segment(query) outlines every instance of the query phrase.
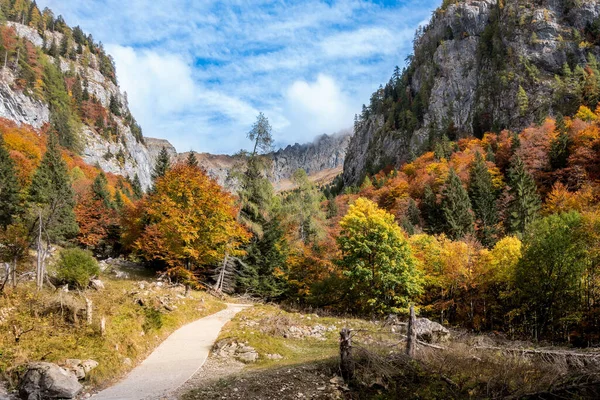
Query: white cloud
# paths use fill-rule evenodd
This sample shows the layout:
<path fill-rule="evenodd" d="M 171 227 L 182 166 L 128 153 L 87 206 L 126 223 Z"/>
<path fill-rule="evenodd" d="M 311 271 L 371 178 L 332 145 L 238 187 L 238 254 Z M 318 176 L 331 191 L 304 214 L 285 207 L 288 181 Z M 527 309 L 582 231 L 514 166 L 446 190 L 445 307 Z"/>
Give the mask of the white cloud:
<path fill-rule="evenodd" d="M 115 58 L 120 85 L 128 92 L 130 108 L 148 136 L 167 138 L 181 151 L 189 150 L 231 153 L 248 144 L 244 137 L 258 112 L 262 111 L 269 117 L 279 144 L 310 141 L 316 135 L 351 126 L 354 113 L 359 112 L 361 104 L 369 101 L 370 93 L 389 79 L 395 65 L 402 65 L 412 46 L 411 41 L 415 28 L 430 16 L 440 0 L 403 0 L 386 5 L 358 0 L 262 0 L 248 1 L 129 0 L 124 8 L 122 0 L 37 0 L 39 7 L 50 7 L 72 25 L 79 25 L 101 42 Z"/>
<path fill-rule="evenodd" d="M 320 73 L 314 82 L 307 82 L 302 80 L 294 82 L 288 89 L 285 96 L 286 100 L 286 111 L 293 127 L 293 134 L 286 139 L 303 142 L 308 139 L 302 134 L 307 130 L 315 134 L 336 132 L 352 125 L 353 108 L 350 100 L 346 94 L 342 92 L 339 86 L 332 77 Z"/>

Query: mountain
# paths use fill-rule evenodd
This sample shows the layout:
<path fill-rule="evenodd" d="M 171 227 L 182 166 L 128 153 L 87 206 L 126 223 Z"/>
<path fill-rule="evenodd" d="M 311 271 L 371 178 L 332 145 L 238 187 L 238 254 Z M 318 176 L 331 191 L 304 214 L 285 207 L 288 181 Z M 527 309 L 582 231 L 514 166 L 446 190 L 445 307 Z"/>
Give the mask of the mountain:
<path fill-rule="evenodd" d="M 342 176 L 346 185 L 358 185 L 366 175 L 375 173 L 387 166 L 397 166 L 423 152 L 434 148 L 445 136 L 452 140 L 472 135 L 480 138 L 486 131 L 517 130 L 542 120 L 549 115 L 573 115 L 581 103 L 594 109 L 600 97 L 600 90 L 593 90 L 591 98 L 583 98 L 583 87 L 600 87 L 596 57 L 600 56 L 600 1 L 540 0 L 535 1 L 509 0 L 444 0 L 428 25 L 417 32 L 414 43 L 414 51 L 404 71 L 397 69 L 388 83 L 372 94 L 370 103 L 355 122 L 355 133 L 350 142 Z"/>
<path fill-rule="evenodd" d="M 151 186 L 151 173 L 160 149 L 165 146 L 173 157 L 178 157 L 175 148 L 166 140 L 146 138 L 129 109 L 127 96 L 118 86 L 116 69 L 113 61 L 101 44 L 94 41 L 92 35 L 87 35 L 78 27 L 70 28 L 61 16 L 56 17 L 49 9 L 39 10 L 35 2 L 0 0 L 0 21 L 9 20 L 0 27 L 0 61 L 0 117 L 44 131 L 51 129 L 57 132 L 62 145 L 80 155 L 86 163 L 98 166 L 105 171 L 133 179 L 137 175 L 143 188 Z M 273 153 L 274 161 L 272 175 L 274 183 L 286 180 L 297 168 L 304 168 L 310 174 L 320 174 L 318 178 L 341 173 L 349 136 L 347 132 L 332 136 L 323 135 L 310 144 L 291 146 Z M 222 184 L 235 161 L 233 156 L 205 154 L 198 154 L 199 163 Z"/>
<path fill-rule="evenodd" d="M 304 169 L 312 180 L 321 183 L 328 183 L 342 172 L 346 151 L 351 135 L 349 129 L 332 135 L 324 134 L 316 138 L 313 142 L 305 144 L 294 144 L 270 153 L 273 162 L 269 176 L 277 191 L 286 190 L 293 187 L 290 178 L 297 169 Z M 223 186 L 227 185 L 226 180 L 229 172 L 239 160 L 236 156 L 224 155 L 217 155 L 206 153 L 195 153 L 199 164 L 214 178 Z M 180 161 L 187 159 L 189 153 L 178 154 L 175 148 L 166 140 L 150 138 L 145 139 L 151 159 L 155 160 L 163 147 L 167 150 L 172 159 Z"/>

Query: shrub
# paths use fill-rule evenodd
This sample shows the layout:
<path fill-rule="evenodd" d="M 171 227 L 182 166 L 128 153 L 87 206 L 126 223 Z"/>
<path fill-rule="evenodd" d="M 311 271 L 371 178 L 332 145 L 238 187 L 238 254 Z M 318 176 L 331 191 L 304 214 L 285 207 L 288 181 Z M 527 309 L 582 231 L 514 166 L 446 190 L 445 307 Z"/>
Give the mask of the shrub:
<path fill-rule="evenodd" d="M 77 248 L 71 248 L 62 250 L 56 265 L 57 269 L 57 278 L 62 282 L 69 285 L 70 287 L 85 288 L 88 284 L 91 278 L 99 273 L 99 267 L 91 252 Z"/>

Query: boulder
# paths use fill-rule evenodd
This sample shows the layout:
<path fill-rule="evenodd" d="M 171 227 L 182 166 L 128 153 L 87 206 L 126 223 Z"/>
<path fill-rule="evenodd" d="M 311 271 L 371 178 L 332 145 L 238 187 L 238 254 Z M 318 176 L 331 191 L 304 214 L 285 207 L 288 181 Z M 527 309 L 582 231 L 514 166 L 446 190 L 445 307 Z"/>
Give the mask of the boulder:
<path fill-rule="evenodd" d="M 94 289 L 98 291 L 105 289 L 105 286 L 103 282 L 99 279 L 92 279 L 89 284 L 90 288 Z"/>
<path fill-rule="evenodd" d="M 53 363 L 41 362 L 28 364 L 27 370 L 19 387 L 19 394 L 21 399 L 26 400 L 65 399 L 73 399 L 83 388 L 75 375 L 71 372 Z"/>
<path fill-rule="evenodd" d="M 99 365 L 97 361 L 91 360 L 87 360 L 83 361 L 78 359 L 66 359 L 62 366 L 67 370 L 70 371 L 80 380 L 85 379 L 89 372 L 95 368 Z"/>
<path fill-rule="evenodd" d="M 437 343 L 446 341 L 450 335 L 450 331 L 446 328 L 440 324 L 432 321 L 426 318 L 417 318 L 416 320 L 415 327 L 418 339 L 430 343 Z"/>

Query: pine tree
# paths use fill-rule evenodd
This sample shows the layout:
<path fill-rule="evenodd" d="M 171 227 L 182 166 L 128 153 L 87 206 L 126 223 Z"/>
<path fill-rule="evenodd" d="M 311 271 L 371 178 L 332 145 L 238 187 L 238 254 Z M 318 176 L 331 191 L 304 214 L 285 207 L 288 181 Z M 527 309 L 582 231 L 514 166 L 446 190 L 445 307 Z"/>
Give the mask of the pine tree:
<path fill-rule="evenodd" d="M 523 117 L 527 112 L 529 108 L 529 100 L 528 96 L 526 92 L 521 85 L 520 87 L 519 85 L 517 96 L 517 104 L 519 108 L 520 115 Z"/>
<path fill-rule="evenodd" d="M 535 181 L 531 175 L 525 169 L 524 162 L 517 156 L 513 161 L 511 167 L 508 172 L 508 178 L 509 192 L 511 199 L 508 205 L 508 227 L 511 232 L 518 233 L 523 233 L 529 224 L 534 221 L 541 206 L 541 202 Z"/>
<path fill-rule="evenodd" d="M 455 171 L 451 168 L 443 193 L 441 206 L 444 219 L 446 233 L 453 239 L 458 239 L 462 238 L 466 235 L 473 232 L 473 226 L 474 222 L 472 209 L 468 193 Z"/>
<path fill-rule="evenodd" d="M 133 197 L 136 199 L 141 199 L 143 196 L 143 191 L 139 177 L 137 173 L 136 173 L 133 180 L 131 184 L 132 185 L 133 193 Z"/>
<path fill-rule="evenodd" d="M 493 186 L 492 177 L 481 154 L 477 151 L 475 160 L 471 166 L 469 184 L 469 195 L 479 230 L 478 235 L 482 243 L 487 246 L 492 245 L 496 231 L 496 225 L 498 222 L 498 215 L 496 202 L 497 198 L 496 191 Z"/>
<path fill-rule="evenodd" d="M 5 228 L 13 222 L 13 218 L 20 210 L 20 206 L 19 191 L 20 193 L 19 183 L 17 179 L 14 162 L 10 156 L 8 151 L 5 146 L 4 140 L 2 135 L 0 135 L 0 227 Z"/>
<path fill-rule="evenodd" d="M 336 217 L 339 211 L 339 208 L 335 199 L 335 198 L 332 197 L 328 202 L 327 211 L 327 218 L 330 219 Z"/>
<path fill-rule="evenodd" d="M 559 114 L 556 120 L 556 128 L 557 136 L 551 143 L 551 147 L 549 152 L 550 164 L 553 169 L 561 169 L 566 167 L 569 156 L 570 139 L 568 135 L 563 115 Z"/>
<path fill-rule="evenodd" d="M 124 207 L 124 202 L 122 194 L 120 190 L 118 188 L 115 193 L 114 199 L 113 203 L 115 208 L 117 211 L 121 211 Z"/>
<path fill-rule="evenodd" d="M 190 151 L 190 153 L 188 154 L 186 162 L 189 166 L 197 168 L 199 167 L 199 164 L 197 159 L 196 154 L 194 151 Z"/>
<path fill-rule="evenodd" d="M 120 103 L 114 94 L 111 94 L 109 104 L 109 109 L 113 115 L 117 116 L 121 116 L 121 105 Z"/>
<path fill-rule="evenodd" d="M 43 228 L 52 242 L 61 242 L 75 236 L 79 230 L 74 213 L 75 199 L 73 190 L 70 183 L 67 166 L 62 157 L 56 136 L 51 134 L 48 140 L 47 149 L 38 168 L 34 174 L 29 191 L 29 201 L 37 205 L 41 211 Z"/>
<path fill-rule="evenodd" d="M 408 220 L 415 227 L 421 224 L 420 223 L 421 218 L 420 211 L 418 207 L 416 202 L 411 198 L 409 201 L 408 207 L 407 209 L 406 216 Z"/>
<path fill-rule="evenodd" d="M 170 157 L 165 147 L 162 147 L 153 170 L 152 174 L 152 178 L 154 182 L 158 179 L 164 176 L 170 168 L 171 164 L 170 161 Z"/>
<path fill-rule="evenodd" d="M 107 208 L 113 208 L 113 206 L 108 188 L 108 181 L 105 174 L 101 171 L 96 177 L 92 185 L 92 191 L 94 199 L 102 201 Z"/>
<path fill-rule="evenodd" d="M 426 186 L 424 191 L 423 200 L 421 205 L 422 211 L 426 225 L 426 231 L 432 234 L 438 234 L 443 230 L 444 222 L 444 217 L 440 205 L 437 200 L 437 197 L 430 186 Z"/>

